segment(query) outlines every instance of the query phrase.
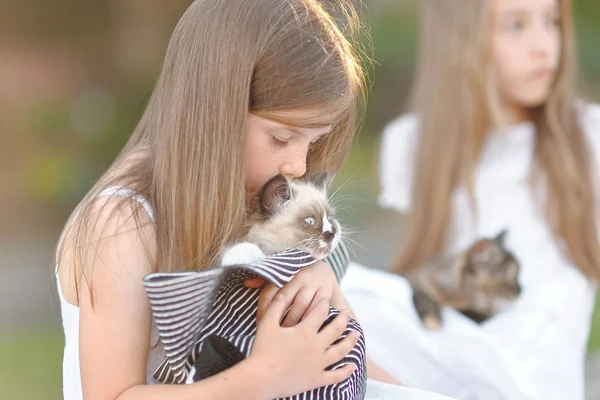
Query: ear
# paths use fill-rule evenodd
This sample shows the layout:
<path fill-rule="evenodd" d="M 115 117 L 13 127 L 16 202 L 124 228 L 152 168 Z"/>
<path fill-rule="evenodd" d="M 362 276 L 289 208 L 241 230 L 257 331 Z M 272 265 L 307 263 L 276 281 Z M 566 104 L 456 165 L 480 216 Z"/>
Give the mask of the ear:
<path fill-rule="evenodd" d="M 506 229 L 504 229 L 496 235 L 497 236 L 493 238 L 493 240 L 500 248 L 504 248 L 505 238 L 508 232 L 508 230 Z"/>
<path fill-rule="evenodd" d="M 274 213 L 280 206 L 291 198 L 290 186 L 288 181 L 283 175 L 277 175 L 269 180 L 262 188 L 259 195 L 259 201 L 261 213 L 265 217 L 271 217 Z"/>
<path fill-rule="evenodd" d="M 327 171 L 321 171 L 323 172 L 314 173 L 309 176 L 306 177 L 306 180 L 311 183 L 315 186 L 324 190 L 327 190 L 328 187 L 331 182 L 332 178 Z"/>
<path fill-rule="evenodd" d="M 479 239 L 472 245 L 468 253 L 467 264 L 475 264 L 484 263 L 489 259 L 488 250 L 490 245 L 490 241 L 486 239 Z"/>

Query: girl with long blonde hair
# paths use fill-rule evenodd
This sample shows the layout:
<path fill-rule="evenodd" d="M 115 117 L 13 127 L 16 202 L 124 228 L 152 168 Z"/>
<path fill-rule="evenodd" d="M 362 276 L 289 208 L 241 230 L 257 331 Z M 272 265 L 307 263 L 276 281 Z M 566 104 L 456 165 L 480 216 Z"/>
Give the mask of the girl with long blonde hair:
<path fill-rule="evenodd" d="M 347 324 L 349 311 L 342 312 L 324 333 L 317 330 L 339 290 L 333 270 L 323 261 L 307 268 L 292 279 L 294 291 L 284 288 L 280 294 L 270 296 L 249 358 L 222 372 L 190 385 L 153 385 L 153 372 L 165 357 L 141 280 L 151 272 L 199 271 L 215 265 L 224 247 L 242 238 L 248 200 L 272 177 L 279 174 L 291 179 L 316 171 L 337 172 L 348 153 L 364 102 L 365 75 L 354 48 L 319 2 L 312 0 L 195 0 L 179 21 L 170 40 L 162 70 L 142 118 L 119 156 L 84 198 L 64 227 L 57 253 L 57 276 L 66 341 L 63 364 L 64 399 L 228 398 L 265 399 L 284 397 L 345 380 L 354 372 L 351 364 L 332 371 L 325 368 L 344 357 L 356 343 L 357 335 L 349 335 L 334 346 L 328 337 L 338 335 Z M 354 9 L 341 0 L 332 5 L 345 16 L 346 34 L 351 35 L 358 26 Z M 279 324 L 287 307 L 292 306 L 284 327 Z"/>
<path fill-rule="evenodd" d="M 354 375 L 354 364 L 342 363 L 338 369 L 328 367 L 347 357 L 356 345 L 360 332 L 344 335 L 351 313 L 338 285 L 346 266 L 332 260 L 316 262 L 300 271 L 281 289 L 260 279 L 247 279 L 245 286 L 260 289 L 257 329 L 249 356 L 233 366 L 198 382 L 182 385 L 159 384 L 154 375 L 166 355 L 142 280 L 153 272 L 201 271 L 216 266 L 225 248 L 245 238 L 249 204 L 263 185 L 277 175 L 292 179 L 324 171 L 335 175 L 347 156 L 365 104 L 366 75 L 355 45 L 346 38 L 357 39 L 362 30 L 355 8 L 345 0 L 326 2 L 341 20 L 338 24 L 318 0 L 195 0 L 177 23 L 169 43 L 164 63 L 145 112 L 121 153 L 75 209 L 65 226 L 58 244 L 56 274 L 65 338 L 63 365 L 63 393 L 65 399 L 268 399 L 320 392 L 322 387 L 336 384 L 343 391 L 346 379 Z M 442 400 L 447 397 L 404 387 L 367 358 L 358 362 L 367 368 L 366 399 L 401 398 L 408 400 Z M 331 306 L 342 311 L 322 330 Z M 361 376 L 360 393 L 366 389 Z"/>
<path fill-rule="evenodd" d="M 435 257 L 462 252 L 476 239 L 508 229 L 507 246 L 520 262 L 519 282 L 523 290 L 515 305 L 479 326 L 452 309 L 443 309 L 442 330 L 433 334 L 423 330 L 413 308 L 410 289 L 403 278 L 353 265 L 345 278 L 343 291 L 372 341 L 379 344 L 370 353 L 375 361 L 408 385 L 422 387 L 462 399 L 584 399 L 584 363 L 600 265 L 600 247 L 598 241 L 598 182 L 600 143 L 600 108 L 575 97 L 576 57 L 570 0 L 420 0 L 420 49 L 412 99 L 412 112 L 389 123 L 383 134 L 380 163 L 381 205 L 409 215 L 401 253 L 391 269 L 402 276 Z M 375 301 L 382 313 L 373 312 Z"/>

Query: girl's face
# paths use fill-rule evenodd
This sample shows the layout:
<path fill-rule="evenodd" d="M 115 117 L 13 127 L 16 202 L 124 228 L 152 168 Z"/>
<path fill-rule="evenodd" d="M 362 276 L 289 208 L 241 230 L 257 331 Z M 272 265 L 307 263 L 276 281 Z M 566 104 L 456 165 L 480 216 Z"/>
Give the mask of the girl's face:
<path fill-rule="evenodd" d="M 561 45 L 560 22 L 560 9 L 558 0 L 492 0 L 492 66 L 499 88 L 501 101 L 508 110 L 514 111 L 542 105 L 546 100 L 552 87 L 559 64 Z"/>
<path fill-rule="evenodd" d="M 283 175 L 290 179 L 301 177 L 306 171 L 306 162 L 309 149 L 312 145 L 325 135 L 330 132 L 332 125 L 327 125 L 311 128 L 288 125 L 249 113 L 247 120 L 247 135 L 245 147 L 246 171 L 246 198 L 247 202 L 268 180 L 279 174 Z M 301 120 L 311 117 L 310 112 L 302 111 L 277 112 L 277 118 L 283 120 Z"/>

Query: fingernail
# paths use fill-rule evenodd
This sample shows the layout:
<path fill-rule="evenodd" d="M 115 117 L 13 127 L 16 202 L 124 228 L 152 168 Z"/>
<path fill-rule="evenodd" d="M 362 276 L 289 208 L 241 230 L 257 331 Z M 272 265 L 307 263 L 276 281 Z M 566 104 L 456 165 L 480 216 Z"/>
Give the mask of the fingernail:
<path fill-rule="evenodd" d="M 279 293 L 273 298 L 276 300 L 284 300 L 284 298 L 283 294 Z"/>

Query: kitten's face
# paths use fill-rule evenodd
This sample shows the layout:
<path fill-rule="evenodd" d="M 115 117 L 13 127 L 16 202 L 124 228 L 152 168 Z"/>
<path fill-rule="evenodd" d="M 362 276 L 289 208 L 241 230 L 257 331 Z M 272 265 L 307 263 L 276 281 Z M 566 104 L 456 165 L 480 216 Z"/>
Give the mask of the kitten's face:
<path fill-rule="evenodd" d="M 504 232 L 493 239 L 482 239 L 477 241 L 468 252 L 463 274 L 463 289 L 470 302 L 469 309 L 486 314 L 493 314 L 507 308 L 516 298 L 520 294 L 521 290 L 518 280 L 519 264 L 513 255 L 503 247 Z"/>
<path fill-rule="evenodd" d="M 255 243 L 267 253 L 274 253 L 293 248 L 304 250 L 318 259 L 326 258 L 337 246 L 341 237 L 341 226 L 335 218 L 333 210 L 327 198 L 326 189 L 325 175 L 301 180 L 288 181 L 284 176 L 279 175 L 267 182 L 256 197 L 250 211 L 250 220 L 252 224 L 248 236 L 248 240 Z"/>

